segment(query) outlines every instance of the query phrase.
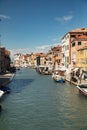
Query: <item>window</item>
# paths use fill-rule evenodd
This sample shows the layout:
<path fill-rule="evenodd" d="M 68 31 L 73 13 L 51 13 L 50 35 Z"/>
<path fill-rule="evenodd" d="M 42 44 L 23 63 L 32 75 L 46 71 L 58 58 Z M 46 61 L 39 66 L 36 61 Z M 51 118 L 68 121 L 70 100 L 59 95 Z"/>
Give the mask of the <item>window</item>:
<path fill-rule="evenodd" d="M 67 50 L 69 50 L 69 45 L 67 45 Z"/>
<path fill-rule="evenodd" d="M 64 53 L 62 55 L 64 58 Z"/>
<path fill-rule="evenodd" d="M 49 61 L 51 61 L 51 58 L 49 58 Z"/>
<path fill-rule="evenodd" d="M 58 63 L 60 63 L 60 59 L 58 59 Z"/>
<path fill-rule="evenodd" d="M 82 45 L 81 44 L 81 42 L 78 42 L 78 46 Z"/>
<path fill-rule="evenodd" d="M 87 64 L 87 57 L 85 63 Z"/>
<path fill-rule="evenodd" d="M 67 62 L 69 62 L 69 57 L 67 57 Z"/>
<path fill-rule="evenodd" d="M 73 42 L 72 45 L 73 48 L 75 46 L 75 42 Z"/>
<path fill-rule="evenodd" d="M 86 62 L 84 58 L 81 58 L 80 60 L 80 64 L 85 64 Z"/>
<path fill-rule="evenodd" d="M 83 51 L 78 52 L 80 53 L 81 56 L 83 53 Z"/>
<path fill-rule="evenodd" d="M 69 45 L 66 45 L 65 48 L 65 50 L 69 50 Z"/>
<path fill-rule="evenodd" d="M 73 38 L 77 37 L 75 35 L 71 35 L 72 39 Z"/>
<path fill-rule="evenodd" d="M 80 37 L 82 35 L 77 35 Z"/>
<path fill-rule="evenodd" d="M 69 57 L 65 57 L 65 62 L 69 62 Z"/>

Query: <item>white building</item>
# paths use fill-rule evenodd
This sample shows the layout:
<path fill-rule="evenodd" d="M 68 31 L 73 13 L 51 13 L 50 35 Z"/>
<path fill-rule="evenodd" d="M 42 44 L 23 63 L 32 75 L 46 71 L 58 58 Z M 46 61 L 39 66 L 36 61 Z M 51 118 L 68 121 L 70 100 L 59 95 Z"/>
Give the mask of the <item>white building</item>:
<path fill-rule="evenodd" d="M 21 62 L 22 62 L 20 57 L 23 56 L 19 53 L 18 53 L 14 55 L 14 63 L 15 67 L 20 67 L 21 66 Z"/>
<path fill-rule="evenodd" d="M 62 63 L 67 69 L 69 66 L 69 61 L 70 57 L 69 54 L 69 50 L 70 38 L 70 34 L 68 33 L 65 35 L 64 36 L 61 41 L 62 43 Z"/>

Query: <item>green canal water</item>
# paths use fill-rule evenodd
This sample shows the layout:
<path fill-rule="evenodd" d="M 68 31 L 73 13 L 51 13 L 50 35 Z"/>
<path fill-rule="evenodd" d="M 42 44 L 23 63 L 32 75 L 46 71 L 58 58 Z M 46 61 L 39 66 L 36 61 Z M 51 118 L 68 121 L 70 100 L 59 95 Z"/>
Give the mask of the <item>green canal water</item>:
<path fill-rule="evenodd" d="M 83 96 L 79 93 L 77 89 L 74 85 L 71 85 L 68 83 L 59 84 L 61 83 L 55 83 L 50 75 L 42 75 L 38 74 L 34 69 L 25 68 L 27 69 L 22 69 L 16 73 L 16 74 L 12 82 L 8 85 L 11 89 L 11 93 L 9 94 L 4 95 L 0 101 L 0 103 L 2 106 L 2 111 L 0 114 L 0 130 L 87 130 L 87 98 Z"/>

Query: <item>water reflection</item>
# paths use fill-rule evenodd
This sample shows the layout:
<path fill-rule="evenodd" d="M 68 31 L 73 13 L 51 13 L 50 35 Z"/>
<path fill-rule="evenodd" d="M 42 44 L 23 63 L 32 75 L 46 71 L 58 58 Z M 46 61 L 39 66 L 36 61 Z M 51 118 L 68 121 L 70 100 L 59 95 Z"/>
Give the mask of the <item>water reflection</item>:
<path fill-rule="evenodd" d="M 13 93 L 19 93 L 23 90 L 27 88 L 25 87 L 28 87 L 33 81 L 34 83 L 34 79 L 14 79 L 14 80 L 11 84 L 11 88 Z M 10 87 L 10 86 L 9 85 L 9 87 Z"/>

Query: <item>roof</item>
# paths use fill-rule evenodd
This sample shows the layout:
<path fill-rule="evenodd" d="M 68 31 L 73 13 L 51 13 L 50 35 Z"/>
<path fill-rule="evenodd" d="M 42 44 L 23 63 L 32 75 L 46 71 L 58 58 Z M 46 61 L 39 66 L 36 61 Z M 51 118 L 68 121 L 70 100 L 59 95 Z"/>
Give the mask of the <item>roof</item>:
<path fill-rule="evenodd" d="M 58 45 L 58 46 L 51 48 L 53 51 L 61 51 L 62 47 Z"/>
<path fill-rule="evenodd" d="M 72 33 L 78 33 L 83 32 L 87 32 L 87 28 L 78 28 L 73 30 L 72 30 L 66 33 L 62 38 L 63 39 L 67 34 Z"/>
<path fill-rule="evenodd" d="M 76 29 L 73 30 L 69 32 L 71 33 L 72 32 L 87 32 L 87 28 L 80 28 Z"/>
<path fill-rule="evenodd" d="M 33 55 L 37 56 L 46 57 L 48 55 L 44 53 L 36 53 Z"/>

